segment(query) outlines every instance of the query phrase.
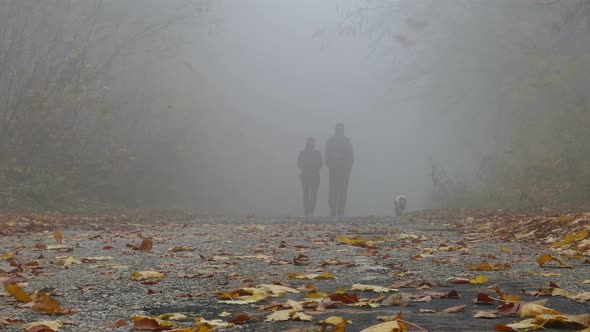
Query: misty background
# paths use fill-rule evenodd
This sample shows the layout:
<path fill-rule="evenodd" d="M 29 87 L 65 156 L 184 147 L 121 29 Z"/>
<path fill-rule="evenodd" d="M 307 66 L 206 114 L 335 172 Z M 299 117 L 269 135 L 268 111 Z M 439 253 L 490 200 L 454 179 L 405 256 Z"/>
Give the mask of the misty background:
<path fill-rule="evenodd" d="M 525 198 L 539 204 L 581 182 L 574 198 L 585 198 L 587 159 L 588 106 L 589 2 L 580 0 L 466 1 L 341 0 L 253 1 L 59 0 L 5 0 L 0 5 L 0 57 L 2 72 L 0 79 L 2 206 L 18 209 L 20 204 L 57 209 L 68 207 L 111 204 L 138 207 L 179 207 L 224 214 L 302 215 L 302 202 L 296 159 L 308 136 L 316 137 L 320 151 L 340 121 L 355 149 L 355 161 L 350 182 L 347 215 L 392 215 L 394 195 L 406 195 L 410 210 L 442 206 L 482 194 L 482 200 L 505 202 Z M 327 169 L 323 168 L 317 214 L 327 215 Z"/>

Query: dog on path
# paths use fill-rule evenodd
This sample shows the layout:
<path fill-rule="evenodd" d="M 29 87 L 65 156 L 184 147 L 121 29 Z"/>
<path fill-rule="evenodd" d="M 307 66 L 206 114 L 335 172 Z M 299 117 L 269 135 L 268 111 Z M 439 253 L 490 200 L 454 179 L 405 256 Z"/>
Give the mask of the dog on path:
<path fill-rule="evenodd" d="M 407 201 L 405 197 L 403 196 L 397 196 L 394 201 L 395 210 L 396 214 L 398 217 L 402 215 L 406 207 L 406 203 Z"/>

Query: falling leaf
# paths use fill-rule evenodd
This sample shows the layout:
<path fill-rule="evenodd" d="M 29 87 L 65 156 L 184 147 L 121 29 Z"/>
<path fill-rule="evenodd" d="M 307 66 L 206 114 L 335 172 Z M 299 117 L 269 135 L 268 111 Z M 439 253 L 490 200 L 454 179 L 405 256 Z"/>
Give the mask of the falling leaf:
<path fill-rule="evenodd" d="M 151 251 L 153 247 L 152 239 L 144 238 L 141 243 L 138 249 L 140 251 Z"/>
<path fill-rule="evenodd" d="M 53 232 L 53 236 L 56 241 L 56 242 L 61 243 L 63 242 L 63 232 L 61 230 L 57 230 Z"/>
<path fill-rule="evenodd" d="M 474 284 L 482 284 L 488 281 L 489 280 L 486 276 L 480 275 L 479 275 L 474 278 L 475 279 L 471 279 L 470 278 L 469 283 Z"/>
<path fill-rule="evenodd" d="M 558 258 L 552 256 L 548 254 L 544 254 L 537 258 L 537 261 L 540 267 L 545 267 L 545 264 L 552 261 L 559 263 L 561 267 L 570 268 L 572 268 L 572 266 Z"/>
<path fill-rule="evenodd" d="M 4 287 L 7 292 L 16 298 L 17 301 L 25 303 L 31 302 L 32 300 L 31 296 L 24 290 L 16 284 L 12 284 L 4 283 Z"/>

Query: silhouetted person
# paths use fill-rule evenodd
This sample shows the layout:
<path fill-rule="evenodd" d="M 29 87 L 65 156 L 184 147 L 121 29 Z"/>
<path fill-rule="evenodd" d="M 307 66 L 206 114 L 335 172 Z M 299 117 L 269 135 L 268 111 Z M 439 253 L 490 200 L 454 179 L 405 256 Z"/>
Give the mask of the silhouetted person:
<path fill-rule="evenodd" d="M 344 211 L 346 203 L 349 179 L 354 160 L 354 154 L 352 145 L 350 141 L 344 134 L 344 127 L 342 123 L 336 126 L 334 136 L 330 137 L 326 144 L 325 157 L 326 166 L 329 168 L 329 202 L 332 217 L 338 217 L 340 220 L 344 215 Z"/>
<path fill-rule="evenodd" d="M 301 179 L 303 194 L 303 200 L 304 210 L 306 218 L 312 217 L 316 206 L 317 196 L 320 180 L 320 170 L 323 166 L 323 162 L 321 152 L 315 148 L 315 139 L 311 137 L 307 139 L 305 148 L 300 153 L 298 159 L 298 166 L 301 172 L 300 179 Z"/>

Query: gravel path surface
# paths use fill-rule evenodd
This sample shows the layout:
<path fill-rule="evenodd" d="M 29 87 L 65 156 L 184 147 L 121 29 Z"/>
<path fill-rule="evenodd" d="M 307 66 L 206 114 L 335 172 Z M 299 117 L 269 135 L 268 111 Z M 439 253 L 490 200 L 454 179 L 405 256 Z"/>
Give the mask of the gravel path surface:
<path fill-rule="evenodd" d="M 36 244 L 57 245 L 51 232 L 0 237 L 0 253 L 17 252 L 11 267 L 10 260 L 0 260 L 5 279 L 19 268 L 29 294 L 45 288 L 66 308 L 77 309 L 77 313 L 55 316 L 35 312 L 27 305 L 15 303 L 14 298 L 0 289 L 0 319 L 20 319 L 26 322 L 58 319 L 66 323 L 59 331 L 100 331 L 103 324 L 124 319 L 128 324 L 112 331 L 133 331 L 132 315 L 155 316 L 166 313 L 181 313 L 189 317 L 176 323 L 180 327 L 192 327 L 195 317 L 228 320 L 243 312 L 259 321 L 216 331 L 319 331 L 316 321 L 332 316 L 340 316 L 352 321 L 346 331 L 358 331 L 379 323 L 377 317 L 403 313 L 403 319 L 430 331 L 493 331 L 495 324 L 506 324 L 521 320 L 517 315 L 502 315 L 496 319 L 475 319 L 472 312 L 479 310 L 494 310 L 499 303 L 484 305 L 472 303 L 479 291 L 497 297 L 491 286 L 497 284 L 507 294 L 519 294 L 527 301 L 538 300 L 523 291 L 535 291 L 553 282 L 562 288 L 577 293 L 590 291 L 590 284 L 581 283 L 590 278 L 590 266 L 581 258 L 567 260 L 574 268 L 540 268 L 535 259 L 544 253 L 554 254 L 549 247 L 523 242 L 499 242 L 490 234 L 463 234 L 451 224 L 435 224 L 412 218 L 366 217 L 337 222 L 321 218 L 309 222 L 299 218 L 233 219 L 213 218 L 163 224 L 87 225 L 63 230 L 63 250 L 34 250 Z M 288 298 L 299 301 L 306 295 L 292 294 L 244 305 L 218 303 L 217 292 L 240 288 L 244 283 L 256 285 L 278 283 L 295 287 L 312 284 L 322 292 L 333 293 L 340 289 L 348 291 L 354 283 L 391 287 L 400 281 L 409 281 L 419 278 L 436 285 L 429 289 L 403 288 L 398 290 L 410 300 L 406 306 L 352 307 L 342 304 L 322 312 L 309 312 L 315 321 L 263 322 L 270 313 L 255 307 Z M 590 304 L 575 302 L 563 297 L 549 297 L 548 307 L 569 314 L 590 313 Z M 158 271 L 166 274 L 158 283 L 147 285 L 129 278 L 135 271 Z M 449 293 L 453 289 L 461 298 L 433 299 L 429 302 L 416 302 L 414 296 L 427 291 Z M 288 273 L 320 273 L 331 272 L 335 279 L 319 280 L 296 280 L 288 278 Z M 510 264 L 510 268 L 497 271 L 471 271 L 467 265 L 483 262 Z M 471 279 L 478 275 L 485 275 L 489 280 L 482 284 L 454 284 L 447 278 L 458 277 Z M 358 237 L 374 241 L 374 247 L 367 249 L 366 242 L 356 245 L 343 244 L 339 236 Z M 153 240 L 153 250 L 145 252 L 133 250 L 142 240 L 139 235 Z M 21 325 L 0 323 L 0 331 L 24 331 Z M 459 313 L 444 313 L 443 309 L 464 304 L 468 306 Z M 70 255 L 81 263 L 65 266 L 57 263 Z M 380 293 L 356 292 L 360 298 L 377 298 Z M 301 254 L 307 256 L 300 265 L 293 264 L 293 259 Z M 422 309 L 433 309 L 434 313 L 424 313 Z M 341 265 L 325 265 L 330 261 Z M 231 314 L 222 318 L 224 312 Z"/>

